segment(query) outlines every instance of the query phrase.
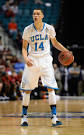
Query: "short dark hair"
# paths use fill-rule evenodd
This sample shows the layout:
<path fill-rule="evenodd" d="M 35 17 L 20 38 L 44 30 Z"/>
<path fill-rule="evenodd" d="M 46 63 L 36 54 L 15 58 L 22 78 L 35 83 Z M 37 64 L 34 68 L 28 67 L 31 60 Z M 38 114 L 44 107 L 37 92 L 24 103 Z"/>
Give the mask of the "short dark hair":
<path fill-rule="evenodd" d="M 32 11 L 36 10 L 40 10 L 44 15 L 44 13 L 43 9 L 39 8 L 36 8 Z"/>

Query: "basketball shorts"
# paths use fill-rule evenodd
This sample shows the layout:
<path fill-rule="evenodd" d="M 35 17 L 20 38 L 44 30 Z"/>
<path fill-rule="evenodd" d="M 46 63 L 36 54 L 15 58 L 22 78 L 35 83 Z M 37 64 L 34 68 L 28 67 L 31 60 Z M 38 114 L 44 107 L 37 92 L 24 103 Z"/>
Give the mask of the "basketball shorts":
<path fill-rule="evenodd" d="M 57 83 L 54 76 L 54 71 L 52 63 L 53 58 L 52 57 L 50 54 L 49 54 L 39 57 L 27 56 L 33 60 L 33 65 L 32 67 L 28 67 L 26 64 L 25 66 L 22 78 L 21 84 L 20 86 L 20 90 L 26 91 L 30 91 L 36 89 L 34 88 L 38 87 L 38 81 L 40 76 L 41 78 L 41 79 L 43 86 L 50 88 L 57 89 L 58 89 Z"/>

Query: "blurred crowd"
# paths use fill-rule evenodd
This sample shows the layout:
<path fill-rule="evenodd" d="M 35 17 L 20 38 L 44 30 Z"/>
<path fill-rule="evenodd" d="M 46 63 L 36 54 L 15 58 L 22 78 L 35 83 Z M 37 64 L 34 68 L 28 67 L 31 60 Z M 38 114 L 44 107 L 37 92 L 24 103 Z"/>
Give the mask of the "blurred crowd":
<path fill-rule="evenodd" d="M 58 68 L 57 64 L 52 65 L 54 66 L 54 72 L 55 70 L 54 74 L 55 72 L 55 77 L 57 81 L 59 89 L 58 91 L 59 95 L 64 96 L 79 96 L 83 95 L 84 91 L 84 67 L 81 67 L 81 66 L 77 64 L 78 63 L 74 61 L 73 64 L 68 67 L 61 66 L 59 67 Z"/>
<path fill-rule="evenodd" d="M 8 22 L 8 25 L 6 31 L 8 33 L 9 37 L 11 37 L 14 41 L 17 45 L 18 43 L 18 48 L 17 49 L 21 50 L 22 48 L 22 37 L 21 39 L 22 36 L 20 30 L 19 30 L 17 22 L 16 21 L 16 17 L 15 19 L 16 15 L 19 15 L 20 11 L 19 12 L 19 7 L 18 7 L 21 2 L 25 3 L 25 5 L 27 1 L 28 3 L 28 0 L 9 0 L 5 1 L 4 5 L 3 3 L 1 10 L 0 8 L 0 13 L 3 13 L 6 19 L 11 21 Z"/>
<path fill-rule="evenodd" d="M 20 59 L 19 60 L 16 56 L 15 57 L 12 53 L 10 49 L 5 47 L 2 43 L 2 39 L 0 36 L 0 97 L 4 97 L 2 98 L 7 99 L 13 100 L 17 99 L 21 97 L 21 94 L 19 90 L 19 86 L 21 81 L 23 69 L 24 69 L 24 63 L 22 63 Z"/>

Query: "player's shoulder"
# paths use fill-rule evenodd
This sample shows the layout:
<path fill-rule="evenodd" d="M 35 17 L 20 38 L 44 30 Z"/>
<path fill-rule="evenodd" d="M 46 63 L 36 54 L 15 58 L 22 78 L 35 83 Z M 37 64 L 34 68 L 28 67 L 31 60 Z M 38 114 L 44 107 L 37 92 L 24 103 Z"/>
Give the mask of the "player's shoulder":
<path fill-rule="evenodd" d="M 46 28 L 49 30 L 53 30 L 54 28 L 54 26 L 49 24 L 45 23 Z"/>
<path fill-rule="evenodd" d="M 25 31 L 28 31 L 32 29 L 33 27 L 33 23 L 29 25 L 24 28 Z"/>

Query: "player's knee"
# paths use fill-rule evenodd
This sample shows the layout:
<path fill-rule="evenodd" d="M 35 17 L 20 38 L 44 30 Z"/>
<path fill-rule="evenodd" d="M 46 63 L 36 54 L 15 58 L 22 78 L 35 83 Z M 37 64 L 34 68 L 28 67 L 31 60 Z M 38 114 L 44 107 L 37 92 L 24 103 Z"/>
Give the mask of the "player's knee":
<path fill-rule="evenodd" d="M 30 98 L 30 94 L 27 94 L 25 91 L 23 94 L 23 99 L 22 103 L 24 106 L 28 106 L 29 104 Z"/>
<path fill-rule="evenodd" d="M 48 91 L 49 95 L 49 105 L 55 105 L 56 103 L 56 96 L 54 90 L 50 91 Z"/>

